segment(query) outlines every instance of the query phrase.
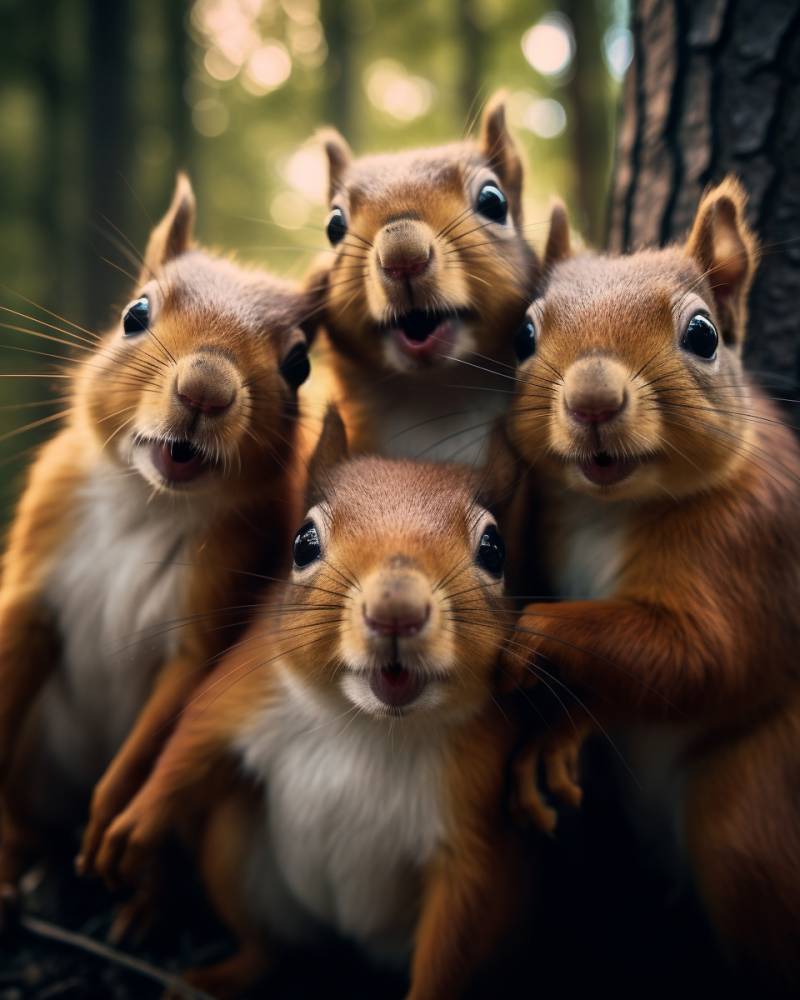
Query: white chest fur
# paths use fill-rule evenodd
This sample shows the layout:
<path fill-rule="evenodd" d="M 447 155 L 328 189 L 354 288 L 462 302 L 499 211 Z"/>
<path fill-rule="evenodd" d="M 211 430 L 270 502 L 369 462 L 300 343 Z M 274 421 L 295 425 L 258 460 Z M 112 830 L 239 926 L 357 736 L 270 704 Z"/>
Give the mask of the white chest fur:
<path fill-rule="evenodd" d="M 410 720 L 390 722 L 321 707 L 293 681 L 286 680 L 282 699 L 254 716 L 239 743 L 246 770 L 265 784 L 264 825 L 253 842 L 253 854 L 246 870 L 246 892 L 255 917 L 289 939 L 302 933 L 302 914 L 359 942 L 378 958 L 406 958 L 418 910 L 421 869 L 431 857 L 442 837 L 442 745 L 438 738 Z"/>
<path fill-rule="evenodd" d="M 430 461 L 455 461 L 476 466 L 485 459 L 487 441 L 497 417 L 507 411 L 514 381 L 466 365 L 455 364 L 417 378 L 399 375 L 378 380 L 372 387 L 364 387 L 365 413 L 374 415 L 374 420 L 367 433 L 376 435 L 374 451 L 393 458 L 418 458 Z"/>
<path fill-rule="evenodd" d="M 566 493 L 550 500 L 556 513 L 552 541 L 552 561 L 557 595 L 561 599 L 598 599 L 607 597 L 613 592 L 624 557 L 628 518 L 627 505 L 594 501 L 589 497 Z"/>
<path fill-rule="evenodd" d="M 41 705 L 45 753 L 82 791 L 91 786 L 121 745 L 149 691 L 154 671 L 174 649 L 178 632 L 175 623 L 185 611 L 182 594 L 188 569 L 184 546 L 191 528 L 187 502 L 181 498 L 157 496 L 150 501 L 150 491 L 137 477 L 106 467 L 99 468 L 80 495 L 75 527 L 58 556 L 46 589 L 46 598 L 57 619 L 62 647 L 61 664 L 42 694 Z"/>

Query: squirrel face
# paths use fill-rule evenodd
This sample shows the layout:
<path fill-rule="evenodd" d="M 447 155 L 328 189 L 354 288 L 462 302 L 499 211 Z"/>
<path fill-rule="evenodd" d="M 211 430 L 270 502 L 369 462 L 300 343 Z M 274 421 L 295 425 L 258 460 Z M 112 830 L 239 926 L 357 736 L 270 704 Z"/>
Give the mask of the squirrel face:
<path fill-rule="evenodd" d="M 330 212 L 326 230 L 336 257 L 327 275 L 326 321 L 333 341 L 343 353 L 386 371 L 412 372 L 451 363 L 475 351 L 492 357 L 507 356 L 505 332 L 518 324 L 537 277 L 537 260 L 524 239 L 521 204 L 522 164 L 505 123 L 504 104 L 495 99 L 484 113 L 481 139 L 433 149 L 352 159 L 349 147 L 338 133 L 327 132 L 324 139 L 330 167 Z"/>
<path fill-rule="evenodd" d="M 747 386 L 739 355 L 745 328 L 746 297 L 754 270 L 755 243 L 743 220 L 744 196 L 737 184 L 729 179 L 704 196 L 686 247 L 645 251 L 621 258 L 587 255 L 569 259 L 569 236 L 563 208 L 554 209 L 546 262 L 550 274 L 543 296 L 532 303 L 515 341 L 522 362 L 508 429 L 518 449 L 531 463 L 542 460 L 568 488 L 607 499 L 673 498 L 704 490 L 724 480 L 746 453 L 749 437 Z"/>
<path fill-rule="evenodd" d="M 189 246 L 195 202 L 187 179 L 180 177 L 170 211 L 151 236 L 140 281 L 133 300 L 124 308 L 118 326 L 105 337 L 99 353 L 82 369 L 78 392 L 87 401 L 91 427 L 113 459 L 135 470 L 158 491 L 219 490 L 222 484 L 257 487 L 263 480 L 265 463 L 276 462 L 290 443 L 285 436 L 296 405 L 296 389 L 309 372 L 305 337 L 297 324 L 304 312 L 304 300 L 291 286 L 262 273 L 247 270 Z"/>
<path fill-rule="evenodd" d="M 290 606 L 300 625 L 291 636 L 311 639 L 289 655 L 292 671 L 304 685 L 370 715 L 395 717 L 433 713 L 439 719 L 462 717 L 480 708 L 488 698 L 500 640 L 504 636 L 502 603 L 504 548 L 492 514 L 476 500 L 476 482 L 468 469 L 366 457 L 343 462 L 316 479 L 322 484 L 295 539 Z"/>

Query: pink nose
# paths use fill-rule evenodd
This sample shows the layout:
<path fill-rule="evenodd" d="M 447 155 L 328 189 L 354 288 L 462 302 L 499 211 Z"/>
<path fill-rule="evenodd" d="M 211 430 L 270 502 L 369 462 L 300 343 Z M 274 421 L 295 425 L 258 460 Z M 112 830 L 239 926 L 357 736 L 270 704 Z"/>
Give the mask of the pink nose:
<path fill-rule="evenodd" d="M 417 276 L 425 272 L 429 266 L 430 256 L 424 259 L 404 260 L 400 259 L 382 264 L 382 270 L 385 275 L 396 280 L 403 280 Z"/>
<path fill-rule="evenodd" d="M 581 423 L 590 424 L 599 424 L 607 422 L 611 420 L 621 412 L 625 404 L 624 398 L 621 404 L 615 405 L 610 405 L 601 402 L 596 405 L 591 405 L 584 402 L 578 407 L 574 407 L 567 405 L 567 409 L 571 417 Z"/>
<path fill-rule="evenodd" d="M 189 393 L 178 392 L 178 398 L 183 405 L 188 409 L 198 411 L 206 415 L 214 415 L 219 414 L 225 411 L 231 406 L 234 397 L 232 396 L 226 400 L 203 398 L 202 393 L 197 392 Z"/>
<path fill-rule="evenodd" d="M 385 576 L 378 586 L 368 588 L 365 593 L 363 605 L 363 616 L 367 628 L 377 635 L 389 637 L 408 637 L 418 634 L 423 628 L 430 617 L 431 609 L 427 588 L 420 587 L 414 577 L 401 576 Z"/>

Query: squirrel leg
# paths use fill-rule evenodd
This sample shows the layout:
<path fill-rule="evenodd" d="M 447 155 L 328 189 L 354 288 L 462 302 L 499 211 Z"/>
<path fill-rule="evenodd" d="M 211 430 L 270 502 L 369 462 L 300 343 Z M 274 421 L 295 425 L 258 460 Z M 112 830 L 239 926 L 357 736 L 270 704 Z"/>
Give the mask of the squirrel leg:
<path fill-rule="evenodd" d="M 244 882 L 242 867 L 247 856 L 253 821 L 252 808 L 244 796 L 234 792 L 218 805 L 209 816 L 202 838 L 198 859 L 207 893 L 218 915 L 238 939 L 239 948 L 233 956 L 215 965 L 188 970 L 182 978 L 190 985 L 222 1000 L 238 996 L 256 983 L 270 968 L 270 951 L 260 927 L 255 927 L 243 900 Z"/>
<path fill-rule="evenodd" d="M 686 834 L 697 886 L 715 928 L 731 958 L 758 977 L 766 975 L 786 984 L 800 985 L 800 801 L 798 795 L 800 748 L 800 705 L 794 705 L 765 720 L 739 740 L 724 745 L 699 761 L 692 770 L 686 803 Z"/>

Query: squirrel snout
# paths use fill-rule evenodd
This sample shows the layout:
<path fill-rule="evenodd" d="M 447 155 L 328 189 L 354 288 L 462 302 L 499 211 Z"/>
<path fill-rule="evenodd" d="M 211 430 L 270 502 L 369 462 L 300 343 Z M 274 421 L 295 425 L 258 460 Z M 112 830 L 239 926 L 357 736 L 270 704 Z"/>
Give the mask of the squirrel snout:
<path fill-rule="evenodd" d="M 565 376 L 564 401 L 567 412 L 575 421 L 586 424 L 598 424 L 610 421 L 623 410 L 627 402 L 626 371 L 618 362 L 607 358 L 589 358 L 578 361 L 569 368 Z"/>
<path fill-rule="evenodd" d="M 431 235 L 426 225 L 416 220 L 404 219 L 388 224 L 379 232 L 375 242 L 379 265 L 384 276 L 391 280 L 404 280 L 422 275 L 430 267 L 432 256 L 432 244 Z"/>
<path fill-rule="evenodd" d="M 386 637 L 410 637 L 418 634 L 428 622 L 431 612 L 431 596 L 429 584 L 422 574 L 415 572 L 382 572 L 365 582 L 363 593 L 362 613 L 367 629 L 375 635 Z"/>
<path fill-rule="evenodd" d="M 238 380 L 235 369 L 226 359 L 202 355 L 179 359 L 175 385 L 175 394 L 183 406 L 192 411 L 198 411 L 207 416 L 218 415 L 228 410 L 235 400 L 237 394 Z"/>

